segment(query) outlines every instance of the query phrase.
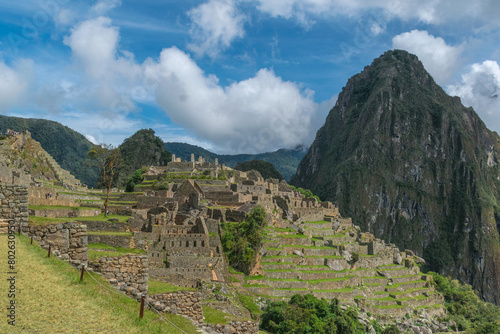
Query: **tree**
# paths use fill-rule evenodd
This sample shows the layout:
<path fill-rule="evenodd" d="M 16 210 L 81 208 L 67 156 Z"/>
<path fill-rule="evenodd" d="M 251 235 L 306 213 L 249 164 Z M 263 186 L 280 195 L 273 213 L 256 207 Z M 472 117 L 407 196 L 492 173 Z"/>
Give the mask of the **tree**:
<path fill-rule="evenodd" d="M 104 203 L 105 212 L 105 217 L 107 217 L 110 191 L 112 183 L 116 168 L 122 167 L 123 159 L 121 155 L 120 149 L 116 148 L 108 144 L 94 145 L 88 153 L 88 158 L 92 160 L 94 164 L 100 171 L 100 178 L 107 192 L 106 195 L 106 199 Z"/>

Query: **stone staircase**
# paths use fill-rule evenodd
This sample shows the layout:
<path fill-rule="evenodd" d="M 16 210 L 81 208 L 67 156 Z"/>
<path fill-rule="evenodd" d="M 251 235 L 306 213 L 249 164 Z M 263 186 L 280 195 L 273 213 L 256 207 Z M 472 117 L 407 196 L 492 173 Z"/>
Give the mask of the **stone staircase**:
<path fill-rule="evenodd" d="M 431 277 L 421 273 L 411 252 L 401 252 L 393 245 L 387 245 L 368 233 L 361 233 L 358 227 L 347 220 L 343 220 L 338 217 L 326 217 L 322 222 L 304 222 L 299 228 L 300 233 L 294 228 L 267 227 L 260 261 L 261 275 L 246 277 L 244 288 L 255 295 L 272 299 L 287 299 L 294 295 L 311 293 L 318 298 L 329 300 L 336 298 L 346 305 L 355 305 L 368 312 L 382 316 L 387 315 L 403 316 L 417 308 L 431 309 L 435 312 L 443 312 L 443 297 L 435 291 L 430 282 Z"/>
<path fill-rule="evenodd" d="M 50 154 L 45 151 L 40 144 L 40 143 L 30 138 L 27 142 L 27 149 L 33 152 L 37 152 L 40 158 L 45 159 L 54 172 L 54 174 L 58 180 L 69 185 L 74 186 L 77 184 L 81 184 L 79 180 L 77 179 L 69 172 L 61 167 Z"/>

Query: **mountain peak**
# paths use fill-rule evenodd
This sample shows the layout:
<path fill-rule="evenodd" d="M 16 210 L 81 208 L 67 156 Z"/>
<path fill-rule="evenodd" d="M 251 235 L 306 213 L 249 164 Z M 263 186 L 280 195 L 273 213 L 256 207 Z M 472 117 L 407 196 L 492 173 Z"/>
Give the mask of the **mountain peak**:
<path fill-rule="evenodd" d="M 336 202 L 343 215 L 353 217 L 354 222 L 379 237 L 400 247 L 415 250 L 428 261 L 429 269 L 457 277 L 469 283 L 482 292 L 486 300 L 500 302 L 500 269 L 500 247 L 486 248 L 488 243 L 499 245 L 500 213 L 494 214 L 500 204 L 498 191 L 500 187 L 498 161 L 500 150 L 498 135 L 488 130 L 473 109 L 464 107 L 458 98 L 449 96 L 435 82 L 416 56 L 401 50 L 391 50 L 376 59 L 360 73 L 349 79 L 306 155 L 300 163 L 292 184 L 310 189 L 324 200 Z M 485 220 L 492 222 L 493 232 L 487 235 L 482 234 Z M 485 269 L 478 271 L 476 267 L 486 253 L 491 255 L 482 265 Z"/>

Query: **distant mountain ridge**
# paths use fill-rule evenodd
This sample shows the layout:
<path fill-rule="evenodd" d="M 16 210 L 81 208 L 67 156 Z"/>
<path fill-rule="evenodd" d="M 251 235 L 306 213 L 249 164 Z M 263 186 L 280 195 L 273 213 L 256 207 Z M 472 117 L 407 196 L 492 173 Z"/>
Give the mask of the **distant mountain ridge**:
<path fill-rule="evenodd" d="M 352 217 L 355 224 L 387 242 L 392 242 L 402 249 L 412 249 L 427 261 L 427 268 L 458 278 L 472 285 L 480 294 L 484 300 L 500 304 L 500 138 L 495 132 L 489 131 L 474 110 L 463 106 L 458 97 L 450 97 L 434 81 L 417 57 L 401 50 L 387 51 L 360 73 L 350 78 L 340 94 L 337 101 L 291 180 L 292 184 L 310 189 L 322 199 L 331 201 L 338 205 L 342 215 Z"/>
<path fill-rule="evenodd" d="M 213 163 L 217 157 L 219 163 L 224 164 L 230 167 L 234 167 L 239 162 L 254 160 L 260 160 L 272 163 L 276 169 L 280 172 L 287 181 L 295 174 L 298 164 L 306 152 L 306 148 L 302 147 L 298 147 L 295 149 L 281 149 L 276 151 L 256 154 L 220 155 L 209 151 L 199 146 L 184 143 L 172 142 L 167 142 L 164 147 L 178 158 L 189 161 L 192 153 L 195 155 L 196 159 L 201 155 L 208 161 Z"/>

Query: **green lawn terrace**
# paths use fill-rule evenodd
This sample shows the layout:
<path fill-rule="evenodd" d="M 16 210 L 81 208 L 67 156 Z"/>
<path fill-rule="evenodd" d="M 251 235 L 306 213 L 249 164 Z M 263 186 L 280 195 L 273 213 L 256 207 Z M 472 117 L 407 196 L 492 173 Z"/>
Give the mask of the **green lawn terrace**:
<path fill-rule="evenodd" d="M 33 185 L 29 187 L 28 207 L 29 213 L 28 221 L 30 225 L 50 225 L 68 222 L 79 222 L 87 225 L 90 240 L 96 242 L 104 242 L 112 239 L 113 234 L 122 241 L 110 243 L 115 246 L 129 246 L 131 237 L 123 235 L 124 231 L 128 233 L 136 226 L 129 226 L 128 221 L 132 214 L 131 208 L 137 203 L 129 198 L 123 199 L 124 192 L 111 192 L 107 215 L 104 214 L 104 202 L 107 194 L 104 190 L 74 189 L 69 189 L 45 182 L 43 186 Z M 131 194 L 138 196 L 143 194 Z"/>
<path fill-rule="evenodd" d="M 311 293 L 317 297 L 329 300 L 336 298 L 346 305 L 355 305 L 382 318 L 390 316 L 402 316 L 418 308 L 426 308 L 428 312 L 434 312 L 438 314 L 444 310 L 442 295 L 435 292 L 430 282 L 430 277 L 421 273 L 416 263 L 421 260 L 410 251 L 401 252 L 393 245 L 386 245 L 383 241 L 376 239 L 370 233 L 361 233 L 359 229 L 348 220 L 342 220 L 331 217 L 319 222 L 304 222 L 297 226 L 291 224 L 287 227 L 268 226 L 265 230 L 264 243 L 261 253 L 259 276 L 246 276 L 241 284 L 244 289 L 256 296 L 267 297 L 273 299 L 288 299 L 295 294 L 304 294 Z M 234 280 L 242 281 L 242 277 L 237 274 L 232 274 Z"/>

